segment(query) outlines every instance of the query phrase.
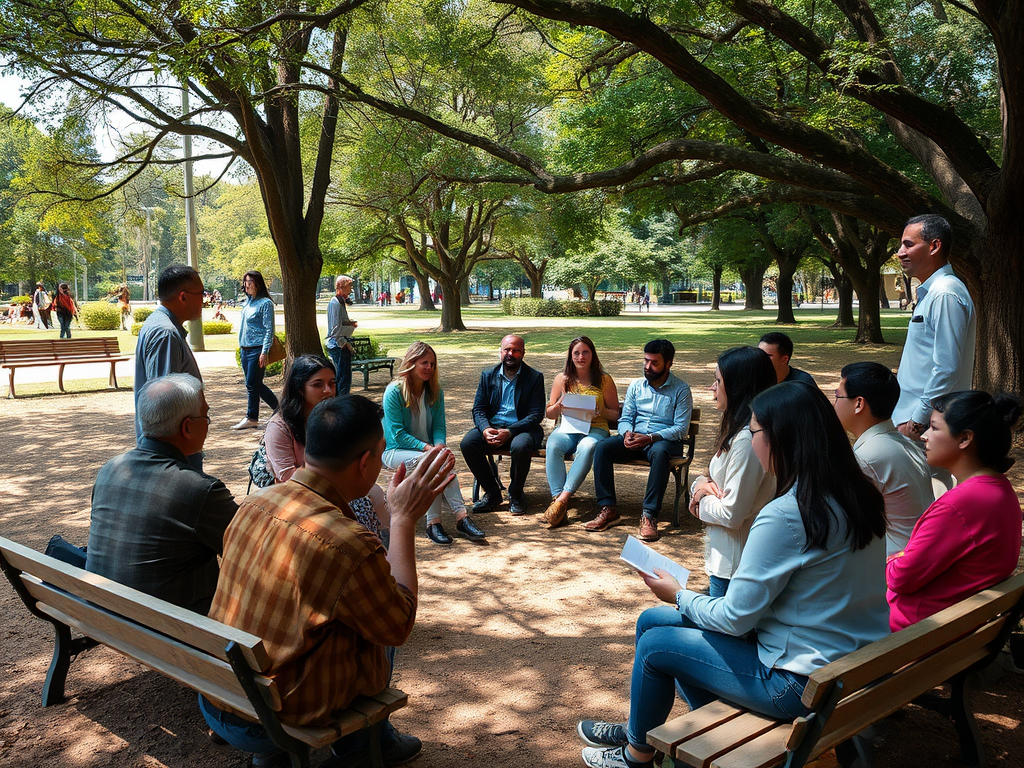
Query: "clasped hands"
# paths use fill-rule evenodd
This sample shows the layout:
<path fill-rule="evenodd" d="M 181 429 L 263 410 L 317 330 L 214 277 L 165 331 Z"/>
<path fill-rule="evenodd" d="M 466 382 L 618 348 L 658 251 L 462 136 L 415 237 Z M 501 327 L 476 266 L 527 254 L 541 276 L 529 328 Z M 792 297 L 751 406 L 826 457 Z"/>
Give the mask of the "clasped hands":
<path fill-rule="evenodd" d="M 623 434 L 623 444 L 625 448 L 632 450 L 637 450 L 652 445 L 654 441 L 653 437 L 649 434 L 628 431 Z"/>
<path fill-rule="evenodd" d="M 501 446 L 511 439 L 511 431 L 505 428 L 498 428 L 488 427 L 483 430 L 482 434 L 484 439 L 489 445 L 496 446 Z"/>
<path fill-rule="evenodd" d="M 695 517 L 699 517 L 699 502 L 704 496 L 711 495 L 721 499 L 724 493 L 714 481 L 707 477 L 702 477 L 697 480 L 688 508 L 689 512 Z"/>

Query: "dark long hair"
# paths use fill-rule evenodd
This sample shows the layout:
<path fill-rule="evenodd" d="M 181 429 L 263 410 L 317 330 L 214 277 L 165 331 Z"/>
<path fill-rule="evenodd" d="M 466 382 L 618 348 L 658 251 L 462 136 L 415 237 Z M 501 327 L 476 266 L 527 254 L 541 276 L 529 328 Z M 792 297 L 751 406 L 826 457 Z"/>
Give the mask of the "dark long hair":
<path fill-rule="evenodd" d="M 569 391 L 570 387 L 578 384 L 577 371 L 572 359 L 572 353 L 575 347 L 581 343 L 587 346 L 593 355 L 590 370 L 591 386 L 601 387 L 603 379 L 603 370 L 594 344 L 589 337 L 581 335 L 573 339 L 570 343 L 563 373 L 566 378 L 566 385 L 565 390 Z"/>
<path fill-rule="evenodd" d="M 715 454 L 729 450 L 732 440 L 739 431 L 750 423 L 750 405 L 755 396 L 777 383 L 777 377 L 770 356 L 758 347 L 742 346 L 727 350 L 718 357 L 717 364 L 725 388 L 726 404 L 715 446 Z"/>
<path fill-rule="evenodd" d="M 336 373 L 333 363 L 318 355 L 303 355 L 293 359 L 287 371 L 278 410 L 298 444 L 305 445 L 306 427 L 305 401 L 303 392 L 305 384 L 320 371 L 326 369 Z"/>
<path fill-rule="evenodd" d="M 1006 473 L 1016 462 L 1008 456 L 1012 441 L 1012 429 L 1021 415 L 1021 402 L 1014 396 L 1003 393 L 992 395 L 982 390 L 969 390 L 951 393 L 933 400 L 932 405 L 935 411 L 943 414 L 950 434 L 956 438 L 968 431 L 973 432 L 977 458 L 983 465 L 1000 473 Z"/>
<path fill-rule="evenodd" d="M 786 494 L 796 485 L 796 496 L 807 539 L 806 549 L 813 547 L 825 549 L 834 525 L 839 523 L 838 514 L 845 514 L 848 539 L 853 550 L 863 549 L 875 538 L 884 537 L 886 525 L 883 496 L 866 477 L 858 464 L 849 441 L 832 405 L 819 389 L 802 382 L 787 382 L 771 387 L 757 396 L 751 404 L 753 414 L 768 440 L 772 470 L 777 480 L 776 498 Z"/>
<path fill-rule="evenodd" d="M 254 270 L 246 272 L 243 276 L 243 284 L 246 277 L 253 279 L 256 288 L 256 292 L 253 299 L 264 298 L 271 299 L 270 294 L 263 276 L 260 271 Z"/>

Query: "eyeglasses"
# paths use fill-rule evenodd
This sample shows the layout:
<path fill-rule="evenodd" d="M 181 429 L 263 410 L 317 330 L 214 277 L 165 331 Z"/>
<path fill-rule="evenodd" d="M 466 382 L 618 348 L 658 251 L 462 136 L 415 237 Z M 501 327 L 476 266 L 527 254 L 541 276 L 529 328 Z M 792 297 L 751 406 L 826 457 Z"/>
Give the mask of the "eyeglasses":
<path fill-rule="evenodd" d="M 841 395 L 838 390 L 835 390 L 834 395 L 835 400 L 842 399 L 855 399 L 853 396 Z"/>
<path fill-rule="evenodd" d="M 205 291 L 204 290 L 192 291 L 184 289 L 183 288 L 181 292 L 192 295 L 203 295 Z"/>
<path fill-rule="evenodd" d="M 203 415 L 197 416 L 190 416 L 186 418 L 197 420 L 205 420 L 208 426 L 211 424 L 211 417 L 208 415 L 203 416 Z"/>
<path fill-rule="evenodd" d="M 756 430 L 752 429 L 750 430 L 752 436 L 764 431 L 765 429 L 766 428 L 761 428 Z"/>

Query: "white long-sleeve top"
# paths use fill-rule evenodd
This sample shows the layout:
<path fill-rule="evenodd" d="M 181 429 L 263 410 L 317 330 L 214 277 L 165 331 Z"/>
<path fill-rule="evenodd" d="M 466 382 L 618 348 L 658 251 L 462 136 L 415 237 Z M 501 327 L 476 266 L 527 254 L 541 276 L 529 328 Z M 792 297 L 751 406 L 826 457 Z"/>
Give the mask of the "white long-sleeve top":
<path fill-rule="evenodd" d="M 738 565 L 743 548 L 756 515 L 774 496 L 776 487 L 775 477 L 766 473 L 752 448 L 752 434 L 749 427 L 744 427 L 734 437 L 728 450 L 714 456 L 709 465 L 709 476 L 723 492 L 722 499 L 708 493 L 698 503 L 699 519 L 707 525 L 705 539 L 705 569 L 708 575 L 730 580 Z M 700 477 L 694 481 L 690 491 L 704 478 Z"/>

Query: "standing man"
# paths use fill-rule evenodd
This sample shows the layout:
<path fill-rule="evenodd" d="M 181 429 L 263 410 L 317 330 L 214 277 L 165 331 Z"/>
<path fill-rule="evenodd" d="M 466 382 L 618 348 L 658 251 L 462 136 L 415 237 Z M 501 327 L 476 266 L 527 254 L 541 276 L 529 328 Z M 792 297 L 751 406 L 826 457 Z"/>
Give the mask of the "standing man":
<path fill-rule="evenodd" d="M 336 293 L 329 303 L 327 311 L 328 326 L 326 344 L 328 352 L 335 366 L 337 383 L 337 396 L 349 394 L 352 380 L 352 357 L 353 349 L 349 340 L 357 326 L 356 322 L 349 319 L 346 306 L 353 289 L 354 281 L 349 275 L 339 275 L 335 282 Z"/>
<path fill-rule="evenodd" d="M 758 347 L 769 355 L 776 372 L 778 382 L 802 381 L 813 386 L 818 387 L 812 376 L 806 372 L 791 366 L 790 361 L 794 347 L 793 342 L 787 334 L 780 332 L 768 332 L 761 337 Z"/>
<path fill-rule="evenodd" d="M 841 380 L 834 394 L 834 408 L 844 428 L 855 436 L 854 453 L 865 474 L 883 495 L 885 503 L 887 556 L 892 556 L 905 548 L 916 523 L 934 499 L 929 467 L 921 450 L 909 439 L 898 432 L 890 417 L 900 396 L 900 387 L 894 374 L 885 365 L 866 361 L 846 365 L 841 372 Z"/>
<path fill-rule="evenodd" d="M 141 446 L 143 432 L 139 414 L 139 395 L 146 382 L 173 373 L 189 373 L 202 383 L 202 375 L 193 353 L 187 342 L 184 322 L 202 318 L 204 285 L 199 275 L 191 266 L 176 264 L 168 267 L 159 276 L 157 289 L 159 305 L 145 321 L 139 333 L 135 356 L 134 392 L 136 415 L 135 421 L 137 442 Z M 198 469 L 202 468 L 202 452 L 189 457 L 190 463 Z"/>
<path fill-rule="evenodd" d="M 36 328 L 40 330 L 47 330 L 51 327 L 50 318 L 50 311 L 51 299 L 46 291 L 42 282 L 38 282 L 33 297 L 33 311 L 35 316 Z"/>
<path fill-rule="evenodd" d="M 651 464 L 640 521 L 638 537 L 645 541 L 656 541 L 660 537 L 657 524 L 670 471 L 669 460 L 682 455 L 683 442 L 688 432 L 692 407 L 692 396 L 689 386 L 670 372 L 674 357 L 674 346 L 667 340 L 659 339 L 648 342 L 644 349 L 644 378 L 633 381 L 628 387 L 618 423 L 618 434 L 598 442 L 594 455 L 594 479 L 599 512 L 596 518 L 584 525 L 585 531 L 601 532 L 619 521 L 614 480 L 614 463 L 642 459 Z"/>
<path fill-rule="evenodd" d="M 499 484 L 491 469 L 488 453 L 505 447 L 510 453 L 509 512 L 517 516 L 527 513 L 523 490 L 533 454 L 543 440 L 542 420 L 545 412 L 545 396 L 543 374 L 524 363 L 525 345 L 523 338 L 515 334 L 502 338 L 499 364 L 482 372 L 472 412 L 475 425 L 464 437 L 461 443 L 461 453 L 485 495 L 473 507 L 473 512 L 492 512 L 502 501 Z"/>
<path fill-rule="evenodd" d="M 952 235 L 949 223 L 940 215 L 926 214 L 908 219 L 897 255 L 905 274 L 920 281 L 917 291 L 918 300 L 911 319 L 898 371 L 898 381 L 901 389 L 900 398 L 893 414 L 893 420 L 902 434 L 918 441 L 927 428 L 934 398 L 955 391 L 971 389 L 975 356 L 976 316 L 972 299 L 965 285 L 954 273 L 948 262 Z M 943 470 L 944 475 L 938 478 L 949 487 L 952 477 Z"/>

